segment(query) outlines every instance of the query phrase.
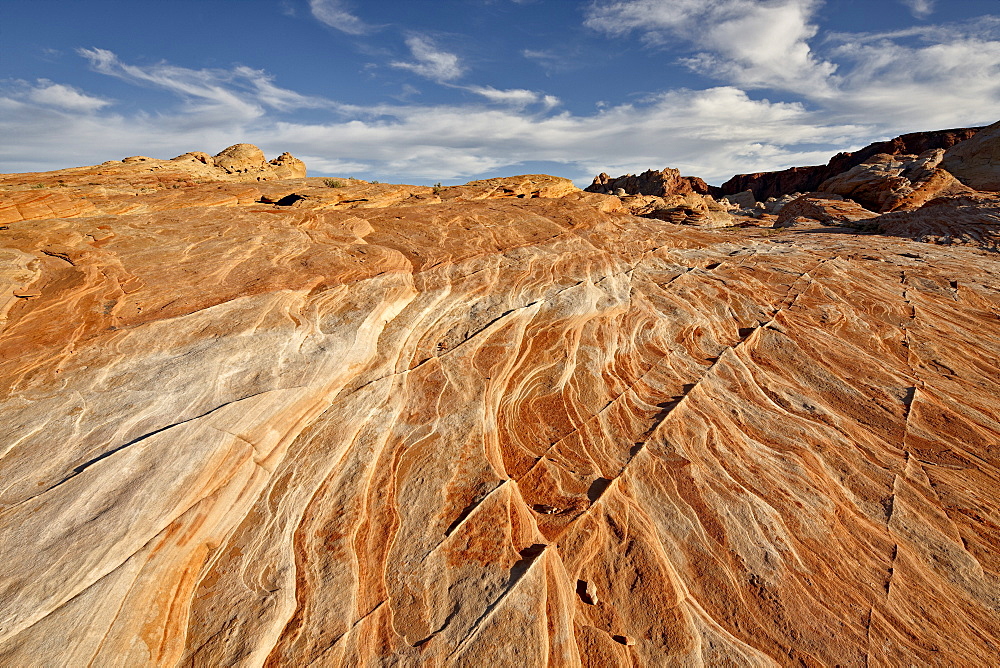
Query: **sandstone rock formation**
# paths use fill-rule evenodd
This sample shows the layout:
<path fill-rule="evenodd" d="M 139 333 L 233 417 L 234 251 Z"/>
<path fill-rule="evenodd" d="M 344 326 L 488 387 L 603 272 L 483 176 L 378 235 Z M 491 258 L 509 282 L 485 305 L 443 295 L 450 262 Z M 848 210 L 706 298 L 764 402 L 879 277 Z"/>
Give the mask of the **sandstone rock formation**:
<path fill-rule="evenodd" d="M 719 187 L 711 189 L 711 194 L 717 197 L 750 190 L 760 202 L 770 197 L 779 198 L 790 193 L 816 191 L 824 181 L 843 173 L 879 154 L 894 155 L 918 155 L 933 149 L 947 149 L 974 136 L 981 128 L 977 127 L 905 134 L 888 141 L 874 143 L 858 151 L 837 153 L 826 165 L 791 168 L 779 171 L 736 175 Z"/>
<path fill-rule="evenodd" d="M 804 218 L 835 225 L 850 224 L 877 217 L 877 213 L 868 210 L 851 200 L 846 200 L 838 195 L 817 192 L 805 194 L 785 204 L 777 215 L 774 227 L 788 227 L 793 225 L 797 219 Z"/>
<path fill-rule="evenodd" d="M 256 145 L 242 143 L 228 147 L 214 157 L 213 162 L 215 166 L 223 170 L 228 174 L 255 176 L 258 180 L 300 178 L 306 177 L 306 168 L 303 162 L 286 152 L 268 163 L 263 153 Z"/>
<path fill-rule="evenodd" d="M 455 186 L 438 189 L 438 193 L 445 199 L 450 200 L 458 199 L 465 200 L 506 198 L 510 197 L 523 198 L 541 197 L 548 198 L 559 197 L 570 194 L 580 192 L 570 179 L 545 175 L 533 174 L 473 181 L 461 186 Z"/>
<path fill-rule="evenodd" d="M 970 139 L 949 149 L 946 153 L 941 166 L 958 178 L 963 183 L 977 190 L 990 191 L 1000 191 L 1000 121 L 983 129 Z"/>
<path fill-rule="evenodd" d="M 605 173 L 597 175 L 592 184 L 585 189 L 590 192 L 614 194 L 616 190 L 623 189 L 627 195 L 645 195 L 661 197 L 666 197 L 691 193 L 708 194 L 709 188 L 702 179 L 695 177 L 681 177 L 680 171 L 669 167 L 659 171 L 649 170 L 637 176 L 629 174 L 614 178 Z"/>
<path fill-rule="evenodd" d="M 651 218 L 676 224 L 691 225 L 712 228 L 732 226 L 735 222 L 728 207 L 716 201 L 710 196 L 704 196 L 690 192 L 683 195 L 675 195 L 666 197 L 644 196 L 625 196 L 620 198 L 625 210 L 633 215 Z"/>
<path fill-rule="evenodd" d="M 918 156 L 895 156 L 879 154 L 843 173 L 827 180 L 819 187 L 819 191 L 836 194 L 853 200 L 872 211 L 887 212 L 903 209 L 914 209 L 936 197 L 961 194 L 972 191 L 947 171 L 939 167 L 945 152 L 941 149 L 933 149 Z"/>
<path fill-rule="evenodd" d="M 1000 250 L 1000 195 L 990 192 L 972 192 L 961 195 L 937 198 L 926 203 L 915 211 L 890 213 L 867 221 L 877 227 L 881 233 L 915 239 L 925 242 L 951 244 L 959 243 Z"/>
<path fill-rule="evenodd" d="M 752 191 L 747 190 L 741 192 L 725 196 L 725 199 L 742 209 L 751 208 L 757 203 Z"/>
<path fill-rule="evenodd" d="M 924 244 L 904 238 L 795 230 L 700 229 L 629 215 L 628 197 L 572 191 L 534 175 L 441 190 L 350 181 L 335 189 L 311 179 L 240 183 L 227 174 L 195 184 L 192 169 L 222 170 L 191 153 L 184 160 L 102 165 L 49 174 L 0 176 L 0 199 L 34 194 L 31 183 L 92 203 L 94 210 L 20 207 L 0 229 L 0 650 L 2 666 L 331 666 L 994 665 L 1000 662 L 1000 476 L 999 255 L 973 246 Z M 882 215 L 883 225 L 931 211 L 933 201 L 918 211 Z"/>

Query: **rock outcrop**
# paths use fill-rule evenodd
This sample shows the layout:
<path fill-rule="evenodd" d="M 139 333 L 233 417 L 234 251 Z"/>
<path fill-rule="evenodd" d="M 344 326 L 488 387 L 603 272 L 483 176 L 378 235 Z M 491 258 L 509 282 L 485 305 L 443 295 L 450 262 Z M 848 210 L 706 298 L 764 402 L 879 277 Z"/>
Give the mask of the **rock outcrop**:
<path fill-rule="evenodd" d="M 884 234 L 909 238 L 936 244 L 968 244 L 1000 251 L 1000 195 L 990 192 L 971 192 L 961 195 L 937 198 L 926 203 L 915 211 L 890 213 L 867 221 Z"/>
<path fill-rule="evenodd" d="M 711 228 L 726 227 L 734 224 L 734 219 L 727 207 L 717 202 L 710 196 L 704 196 L 690 192 L 683 195 L 675 195 L 666 197 L 644 196 L 645 195 L 619 197 L 625 210 L 633 215 L 655 219 L 676 224 L 691 225 Z"/>
<path fill-rule="evenodd" d="M 946 153 L 941 166 L 956 177 L 963 183 L 977 190 L 984 191 L 1000 191 L 1000 121 L 976 133 L 974 137 L 951 148 Z"/>
<path fill-rule="evenodd" d="M 667 167 L 659 171 L 653 170 L 648 170 L 637 176 L 629 174 L 614 178 L 605 173 L 596 176 L 592 184 L 586 188 L 587 192 L 614 194 L 620 189 L 627 195 L 644 195 L 662 197 L 667 197 L 691 193 L 708 194 L 709 187 L 703 180 L 697 177 L 683 177 L 679 170 Z"/>
<path fill-rule="evenodd" d="M 851 224 L 877 217 L 877 213 L 867 210 L 854 201 L 846 200 L 838 195 L 818 192 L 805 194 L 783 205 L 778 213 L 774 227 L 788 227 L 793 225 L 798 218 L 803 218 L 836 225 Z"/>
<path fill-rule="evenodd" d="M 947 149 L 974 136 L 981 127 L 904 134 L 888 141 L 874 143 L 858 151 L 838 153 L 825 165 L 791 168 L 779 171 L 736 175 L 717 188 L 712 188 L 710 193 L 717 197 L 751 190 L 759 202 L 771 197 L 779 198 L 790 193 L 816 191 L 824 181 L 843 173 L 877 155 L 918 155 L 933 149 Z"/>
<path fill-rule="evenodd" d="M 853 200 L 872 211 L 887 212 L 903 209 L 914 209 L 937 197 L 967 193 L 970 189 L 945 170 L 939 167 L 944 153 L 944 149 L 934 149 L 918 156 L 894 156 L 880 154 L 821 184 L 819 191 L 839 195 Z"/>
<path fill-rule="evenodd" d="M 92 203 L 92 210 L 46 204 L 45 219 L 19 211 L 0 230 L 0 666 L 329 666 L 994 665 L 1000 662 L 1000 499 L 999 254 L 975 247 L 831 230 L 703 229 L 629 214 L 642 197 L 579 192 L 537 175 L 439 189 L 318 179 L 258 180 L 250 170 L 196 184 L 195 171 L 224 172 L 204 155 L 181 160 L 120 162 L 48 174 L 0 175 L 0 198 L 34 195 L 31 184 Z M 995 211 L 995 201 L 978 194 L 879 217 L 886 228 L 944 208 Z"/>

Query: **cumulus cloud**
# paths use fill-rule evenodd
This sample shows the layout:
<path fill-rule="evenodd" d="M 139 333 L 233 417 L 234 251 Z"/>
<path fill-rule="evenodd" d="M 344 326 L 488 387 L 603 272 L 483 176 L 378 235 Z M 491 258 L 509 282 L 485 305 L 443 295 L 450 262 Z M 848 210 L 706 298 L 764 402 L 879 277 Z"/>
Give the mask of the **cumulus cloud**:
<path fill-rule="evenodd" d="M 820 2 L 816 0 L 626 0 L 618 2 L 594 4 L 587 11 L 585 26 L 613 36 L 623 36 L 636 32 L 650 46 L 662 46 L 679 41 L 697 46 L 699 52 L 684 61 L 692 68 L 738 85 L 753 88 L 773 88 L 818 94 L 826 93 L 837 65 L 817 57 L 808 42 L 819 30 L 810 20 Z"/>
<path fill-rule="evenodd" d="M 913 15 L 918 18 L 925 18 L 934 12 L 934 8 L 935 0 L 901 0 L 902 4 L 908 7 Z"/>
<path fill-rule="evenodd" d="M 312 15 L 321 22 L 335 29 L 351 35 L 362 35 L 372 32 L 375 28 L 351 13 L 346 7 L 346 3 L 342 0 L 309 0 L 309 4 Z"/>
<path fill-rule="evenodd" d="M 1000 107 L 1000 22 L 993 17 L 982 17 L 974 23 L 914 27 L 887 33 L 857 34 L 826 34 L 819 40 L 813 18 L 822 3 L 817 0 L 627 0 L 590 6 L 585 23 L 591 28 L 618 37 L 638 32 L 649 46 L 655 48 L 683 41 L 697 52 L 680 60 L 693 69 L 744 89 L 775 89 L 793 93 L 832 119 L 864 118 L 909 130 L 982 122 L 991 118 Z M 931 0 L 912 0 L 906 3 L 914 12 L 926 13 L 934 9 Z M 825 50 L 820 56 L 809 43 L 815 38 Z"/>
<path fill-rule="evenodd" d="M 421 76 L 438 82 L 455 80 L 465 72 L 456 55 L 437 48 L 433 41 L 426 37 L 418 35 L 414 35 L 406 39 L 406 43 L 410 50 L 415 62 L 396 61 L 391 63 L 392 67 L 411 71 Z"/>

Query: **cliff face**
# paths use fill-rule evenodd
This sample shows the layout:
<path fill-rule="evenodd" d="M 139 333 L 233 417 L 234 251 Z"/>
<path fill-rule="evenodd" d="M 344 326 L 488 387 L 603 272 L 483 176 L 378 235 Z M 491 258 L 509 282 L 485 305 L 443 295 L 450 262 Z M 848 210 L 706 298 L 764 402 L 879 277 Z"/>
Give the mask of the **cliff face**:
<path fill-rule="evenodd" d="M 319 180 L 189 183 L 165 173 L 103 167 L 0 178 L 5 201 L 59 193 L 61 204 L 16 208 L 0 228 L 0 564 L 0 665 L 668 665 L 986 665 L 999 660 L 1000 384 L 1000 258 L 971 246 L 937 246 L 892 236 L 857 236 L 840 229 L 697 229 L 629 215 L 617 197 L 575 191 L 561 180 L 537 175 L 439 190 L 352 182 L 330 189 Z"/>
<path fill-rule="evenodd" d="M 715 196 L 735 194 L 749 189 L 759 202 L 771 197 L 779 198 L 790 193 L 817 191 L 823 182 L 851 169 L 878 154 L 895 155 L 917 155 L 933 149 L 946 149 L 973 136 L 983 128 L 975 127 L 905 134 L 887 141 L 874 143 L 858 151 L 838 153 L 825 165 L 790 168 L 782 171 L 735 175 L 717 188 L 710 186 L 710 192 Z"/>

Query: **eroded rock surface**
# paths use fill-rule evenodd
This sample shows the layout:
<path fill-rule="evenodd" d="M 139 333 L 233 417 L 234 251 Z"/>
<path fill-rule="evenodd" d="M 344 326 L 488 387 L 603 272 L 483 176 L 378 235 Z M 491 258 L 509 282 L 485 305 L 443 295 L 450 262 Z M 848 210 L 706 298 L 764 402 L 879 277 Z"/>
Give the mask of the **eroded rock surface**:
<path fill-rule="evenodd" d="M 804 218 L 826 223 L 839 224 L 851 224 L 877 217 L 877 213 L 867 210 L 855 201 L 845 199 L 838 195 L 818 192 L 804 194 L 782 206 L 777 216 L 775 227 L 785 227 L 792 226 L 797 218 Z"/>
<path fill-rule="evenodd" d="M 585 189 L 589 192 L 615 194 L 620 188 L 626 195 L 642 195 L 662 197 L 667 197 L 692 193 L 708 194 L 709 188 L 702 179 L 695 177 L 682 177 L 679 170 L 667 167 L 659 171 L 649 170 L 638 175 L 629 174 L 612 178 L 607 173 L 602 173 L 595 177 L 593 183 Z"/>
<path fill-rule="evenodd" d="M 963 194 L 973 191 L 947 171 L 939 166 L 945 153 L 944 149 L 934 149 L 918 156 L 895 156 L 879 154 L 843 173 L 822 183 L 818 191 L 840 195 L 853 200 L 872 211 L 885 212 L 914 209 L 937 197 Z"/>
<path fill-rule="evenodd" d="M 1000 121 L 983 129 L 970 139 L 949 149 L 945 154 L 942 166 L 958 178 L 963 183 L 977 190 L 1000 191 Z"/>
<path fill-rule="evenodd" d="M 1000 662 L 1000 498 L 1000 375 L 1000 260 L 994 252 L 890 237 L 789 230 L 704 230 L 636 216 L 615 196 L 480 184 L 454 191 L 351 182 L 333 189 L 310 179 L 263 183 L 185 183 L 140 161 L 127 165 L 141 181 L 83 170 L 0 178 L 2 192 L 23 192 L 35 180 L 88 200 L 96 210 L 7 222 L 0 237 L 0 665 L 374 665 L 537 666 L 786 665 L 988 665 Z"/>

